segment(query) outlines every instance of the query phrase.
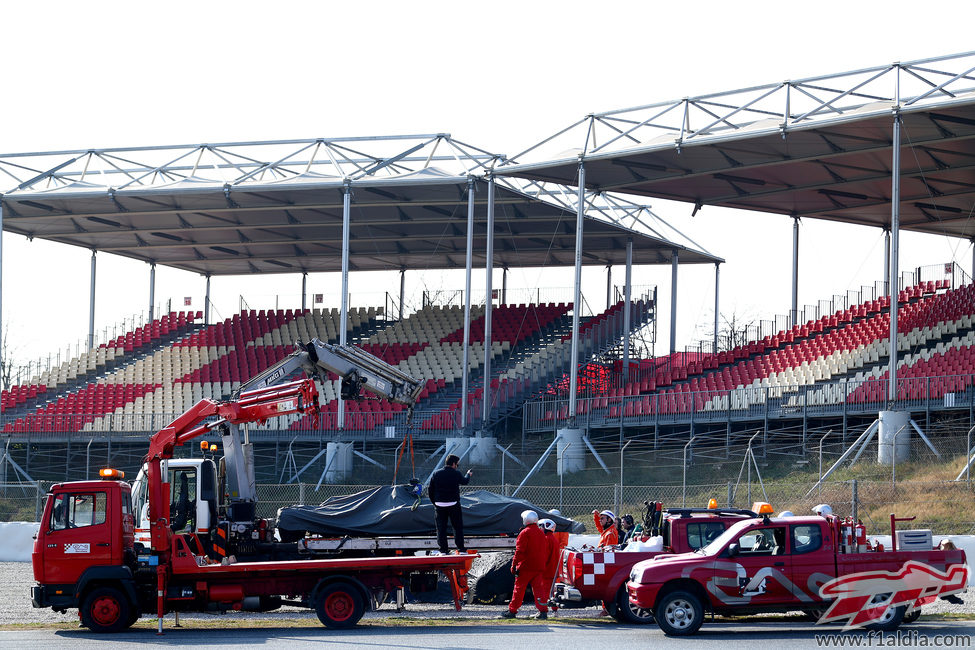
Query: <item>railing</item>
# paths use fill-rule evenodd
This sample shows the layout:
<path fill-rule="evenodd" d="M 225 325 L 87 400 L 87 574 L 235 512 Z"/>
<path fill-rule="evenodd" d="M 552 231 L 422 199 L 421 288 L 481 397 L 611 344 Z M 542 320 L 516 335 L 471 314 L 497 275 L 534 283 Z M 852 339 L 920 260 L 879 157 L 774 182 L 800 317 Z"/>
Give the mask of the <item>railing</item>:
<path fill-rule="evenodd" d="M 835 294 L 830 299 L 817 301 L 816 305 L 806 305 L 799 308 L 795 320 L 789 314 L 779 314 L 770 319 L 745 324 L 739 329 L 719 331 L 718 350 L 728 349 L 776 335 L 797 325 L 820 319 L 869 301 L 877 300 L 889 294 L 886 280 L 876 282 L 871 286 L 863 286 L 858 290 L 849 290 L 842 294 Z M 900 273 L 898 291 L 929 282 L 941 282 L 941 288 L 953 289 L 972 283 L 972 278 L 958 263 L 951 262 L 943 264 L 927 265 Z M 713 336 L 710 340 L 701 340 L 686 347 L 684 354 L 708 354 L 715 353 Z"/>
<path fill-rule="evenodd" d="M 174 421 L 181 413 L 115 413 L 97 416 L 86 414 L 70 414 L 51 416 L 0 416 L 0 438 L 9 436 L 15 439 L 48 440 L 62 440 L 69 438 L 82 440 L 97 439 L 130 440 L 145 439 Z M 392 413 L 345 413 L 345 428 L 339 430 L 335 423 L 336 413 L 320 413 L 317 424 L 309 420 L 290 428 L 301 417 L 289 415 L 284 425 L 250 425 L 248 434 L 251 439 L 317 438 L 323 435 L 342 433 L 343 438 L 362 439 L 391 438 L 400 437 L 410 428 L 415 435 L 456 430 L 459 425 L 455 417 L 448 422 L 433 417 L 446 412 L 437 410 L 416 410 L 408 426 L 406 412 Z M 433 421 L 429 426 L 422 426 L 426 421 Z"/>
<path fill-rule="evenodd" d="M 730 420 L 759 420 L 764 418 L 841 416 L 845 414 L 875 413 L 880 410 L 918 411 L 975 408 L 975 374 L 946 376 L 899 378 L 897 399 L 888 399 L 888 380 L 878 378 L 800 385 L 749 387 L 735 389 L 609 397 L 590 397 L 578 400 L 575 414 L 568 414 L 568 399 L 536 400 L 525 405 L 523 425 L 526 432 L 557 430 L 570 424 L 570 415 L 574 415 L 575 426 L 599 427 L 638 426 L 700 422 L 722 422 Z"/>

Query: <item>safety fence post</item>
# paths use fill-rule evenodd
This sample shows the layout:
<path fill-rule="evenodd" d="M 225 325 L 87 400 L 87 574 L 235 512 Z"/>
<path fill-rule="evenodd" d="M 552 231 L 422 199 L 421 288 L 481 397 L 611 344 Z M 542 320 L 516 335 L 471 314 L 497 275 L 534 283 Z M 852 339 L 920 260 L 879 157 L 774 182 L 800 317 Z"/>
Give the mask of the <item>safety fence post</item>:
<path fill-rule="evenodd" d="M 858 483 L 857 479 L 851 479 L 851 515 L 854 521 L 858 521 Z"/>
<path fill-rule="evenodd" d="M 303 482 L 299 482 L 299 499 L 298 503 L 301 505 L 305 505 L 305 485 Z"/>
<path fill-rule="evenodd" d="M 40 481 L 35 481 L 35 517 L 34 521 L 39 523 L 40 519 L 42 510 L 42 495 L 46 493 L 42 489 Z"/>

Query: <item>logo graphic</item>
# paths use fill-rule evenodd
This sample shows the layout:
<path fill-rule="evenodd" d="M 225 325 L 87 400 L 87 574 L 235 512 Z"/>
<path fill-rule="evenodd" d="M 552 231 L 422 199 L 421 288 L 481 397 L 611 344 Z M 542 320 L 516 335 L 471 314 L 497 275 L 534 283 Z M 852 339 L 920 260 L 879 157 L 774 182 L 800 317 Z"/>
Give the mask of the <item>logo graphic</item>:
<path fill-rule="evenodd" d="M 898 607 L 916 608 L 933 601 L 937 597 L 946 596 L 964 591 L 968 583 L 969 571 L 967 565 L 953 565 L 943 572 L 922 563 L 911 560 L 907 562 L 897 572 L 881 571 L 861 572 L 840 577 L 829 581 L 820 588 L 820 596 L 825 599 L 835 599 L 816 624 L 845 621 L 844 631 L 882 621 L 888 612 Z"/>
<path fill-rule="evenodd" d="M 64 553 L 69 554 L 83 554 L 90 553 L 90 543 L 66 543 L 64 549 Z"/>

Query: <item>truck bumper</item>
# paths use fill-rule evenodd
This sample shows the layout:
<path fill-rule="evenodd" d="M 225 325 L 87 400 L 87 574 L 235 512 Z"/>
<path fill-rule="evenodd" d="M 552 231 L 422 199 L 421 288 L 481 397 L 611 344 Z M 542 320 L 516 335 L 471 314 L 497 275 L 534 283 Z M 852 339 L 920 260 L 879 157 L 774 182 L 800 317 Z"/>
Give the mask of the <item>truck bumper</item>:
<path fill-rule="evenodd" d="M 47 608 L 62 609 L 79 606 L 74 596 L 75 590 L 73 585 L 38 585 L 31 588 L 31 600 L 33 608 Z"/>
<path fill-rule="evenodd" d="M 654 607 L 656 598 L 659 591 L 660 584 L 644 584 L 628 581 L 626 587 L 630 602 L 635 604 L 639 607 L 645 609 L 652 609 Z"/>

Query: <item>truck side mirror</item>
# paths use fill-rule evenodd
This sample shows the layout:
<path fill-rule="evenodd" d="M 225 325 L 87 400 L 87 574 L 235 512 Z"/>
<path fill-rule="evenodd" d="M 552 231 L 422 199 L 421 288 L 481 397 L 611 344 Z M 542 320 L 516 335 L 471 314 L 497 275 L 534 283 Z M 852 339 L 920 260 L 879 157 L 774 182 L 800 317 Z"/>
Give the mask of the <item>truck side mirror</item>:
<path fill-rule="evenodd" d="M 734 557 L 738 555 L 740 551 L 740 547 L 738 543 L 731 543 L 727 548 L 726 552 L 728 557 Z"/>

